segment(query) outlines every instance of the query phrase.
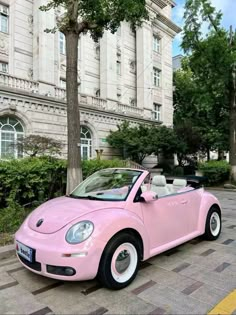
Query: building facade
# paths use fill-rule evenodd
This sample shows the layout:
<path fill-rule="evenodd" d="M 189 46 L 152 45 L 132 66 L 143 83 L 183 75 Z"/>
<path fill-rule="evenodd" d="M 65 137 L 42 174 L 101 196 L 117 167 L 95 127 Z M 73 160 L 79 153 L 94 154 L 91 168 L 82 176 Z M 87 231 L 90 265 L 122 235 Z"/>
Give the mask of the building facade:
<path fill-rule="evenodd" d="M 174 3 L 170 0 L 146 0 L 151 19 L 134 32 L 128 23 L 123 22 L 115 35 L 106 30 L 98 44 L 94 42 L 88 34 L 80 37 L 78 49 L 78 94 L 81 116 L 81 152 L 84 159 L 96 157 L 96 150 L 103 150 L 104 159 L 114 157 L 117 153 L 109 148 L 106 138 L 110 130 L 116 130 L 116 126 L 127 119 L 132 123 L 153 123 L 171 126 L 173 114 L 172 93 L 172 41 L 174 37 L 180 30 L 171 20 L 171 13 Z M 43 12 L 39 10 L 39 6 L 45 4 L 47 0 L 0 0 L 0 158 L 5 158 L 9 156 L 20 157 L 23 153 L 13 150 L 12 142 L 25 135 L 36 134 L 54 138 L 63 142 L 66 150 L 67 129 L 66 114 L 66 62 L 65 39 L 62 33 L 48 34 L 43 30 L 55 27 L 57 16 L 61 14 L 59 9 Z"/>
<path fill-rule="evenodd" d="M 182 66 L 181 65 L 182 60 L 184 56 L 180 54 L 173 57 L 173 71 L 179 70 Z"/>

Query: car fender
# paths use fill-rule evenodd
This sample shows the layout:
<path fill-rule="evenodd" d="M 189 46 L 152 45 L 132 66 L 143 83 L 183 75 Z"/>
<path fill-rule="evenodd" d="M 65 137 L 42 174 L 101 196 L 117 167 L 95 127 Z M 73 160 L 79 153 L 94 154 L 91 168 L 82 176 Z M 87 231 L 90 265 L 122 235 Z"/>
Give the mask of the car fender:
<path fill-rule="evenodd" d="M 86 218 L 92 221 L 94 225 L 93 239 L 97 239 L 105 244 L 104 248 L 112 237 L 123 230 L 128 229 L 132 229 L 136 231 L 140 236 L 142 240 L 143 244 L 143 260 L 144 260 L 150 257 L 150 245 L 149 238 L 144 225 L 143 221 L 134 213 L 130 211 L 117 208 L 111 209 L 101 210 L 95 213 L 91 213 L 88 217 L 87 215 Z"/>
<path fill-rule="evenodd" d="M 209 211 L 209 210 L 213 205 L 217 205 L 221 211 L 221 206 L 217 198 L 212 194 L 208 192 L 204 191 L 203 193 L 201 202 L 200 207 L 200 211 L 198 228 L 202 235 L 203 234 L 205 233 L 205 227 L 207 215 Z"/>

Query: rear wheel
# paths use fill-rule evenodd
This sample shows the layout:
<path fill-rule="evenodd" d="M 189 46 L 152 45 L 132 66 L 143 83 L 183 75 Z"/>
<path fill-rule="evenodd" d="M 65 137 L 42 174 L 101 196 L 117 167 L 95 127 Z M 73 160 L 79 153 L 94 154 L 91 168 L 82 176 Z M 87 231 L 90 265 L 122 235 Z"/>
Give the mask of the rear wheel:
<path fill-rule="evenodd" d="M 105 286 L 109 288 L 117 290 L 125 287 L 131 283 L 134 279 L 138 271 L 141 250 L 140 245 L 133 235 L 125 233 L 119 234 L 109 241 L 103 253 L 100 263 L 98 273 L 98 278 L 101 283 Z"/>
<path fill-rule="evenodd" d="M 204 238 L 208 240 L 216 240 L 219 236 L 221 232 L 221 212 L 218 207 L 214 206 L 212 206 L 209 211 L 207 216 L 205 230 Z"/>

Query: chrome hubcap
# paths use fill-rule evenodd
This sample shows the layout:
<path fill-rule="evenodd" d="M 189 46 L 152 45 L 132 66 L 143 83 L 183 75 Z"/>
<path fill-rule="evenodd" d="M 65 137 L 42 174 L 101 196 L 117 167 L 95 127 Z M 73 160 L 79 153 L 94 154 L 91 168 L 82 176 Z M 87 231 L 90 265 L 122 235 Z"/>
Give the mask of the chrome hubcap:
<path fill-rule="evenodd" d="M 120 245 L 116 250 L 113 255 L 111 263 L 111 273 L 115 281 L 119 283 L 124 283 L 129 280 L 134 274 L 137 267 L 138 260 L 138 256 L 137 251 L 133 244 L 127 242 Z"/>
<path fill-rule="evenodd" d="M 217 227 L 217 222 L 214 216 L 211 221 L 211 227 L 213 231 L 215 231 Z"/>
<path fill-rule="evenodd" d="M 219 234 L 221 225 L 221 222 L 219 214 L 217 212 L 213 212 L 210 219 L 210 229 L 213 236 L 217 236 Z"/>
<path fill-rule="evenodd" d="M 130 263 L 130 253 L 126 250 L 124 250 L 120 252 L 117 258 L 115 263 L 115 267 L 118 273 L 120 273 L 120 274 L 124 272 L 129 267 Z"/>

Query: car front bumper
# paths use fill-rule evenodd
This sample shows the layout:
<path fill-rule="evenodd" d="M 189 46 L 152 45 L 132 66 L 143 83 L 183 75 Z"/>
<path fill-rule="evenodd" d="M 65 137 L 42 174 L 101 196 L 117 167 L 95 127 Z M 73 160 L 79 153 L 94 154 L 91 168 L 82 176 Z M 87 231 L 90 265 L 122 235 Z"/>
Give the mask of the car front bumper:
<path fill-rule="evenodd" d="M 95 239 L 91 236 L 85 241 L 79 244 L 73 245 L 68 244 L 65 240 L 65 235 L 68 228 L 64 228 L 57 232 L 52 234 L 44 234 L 33 231 L 29 228 L 26 220 L 15 235 L 15 243 L 19 242 L 33 250 L 33 259 L 32 263 L 17 253 L 18 258 L 23 265 L 31 271 L 44 276 L 60 280 L 75 281 L 89 280 L 96 277 L 101 256 L 106 244 L 102 240 Z"/>

